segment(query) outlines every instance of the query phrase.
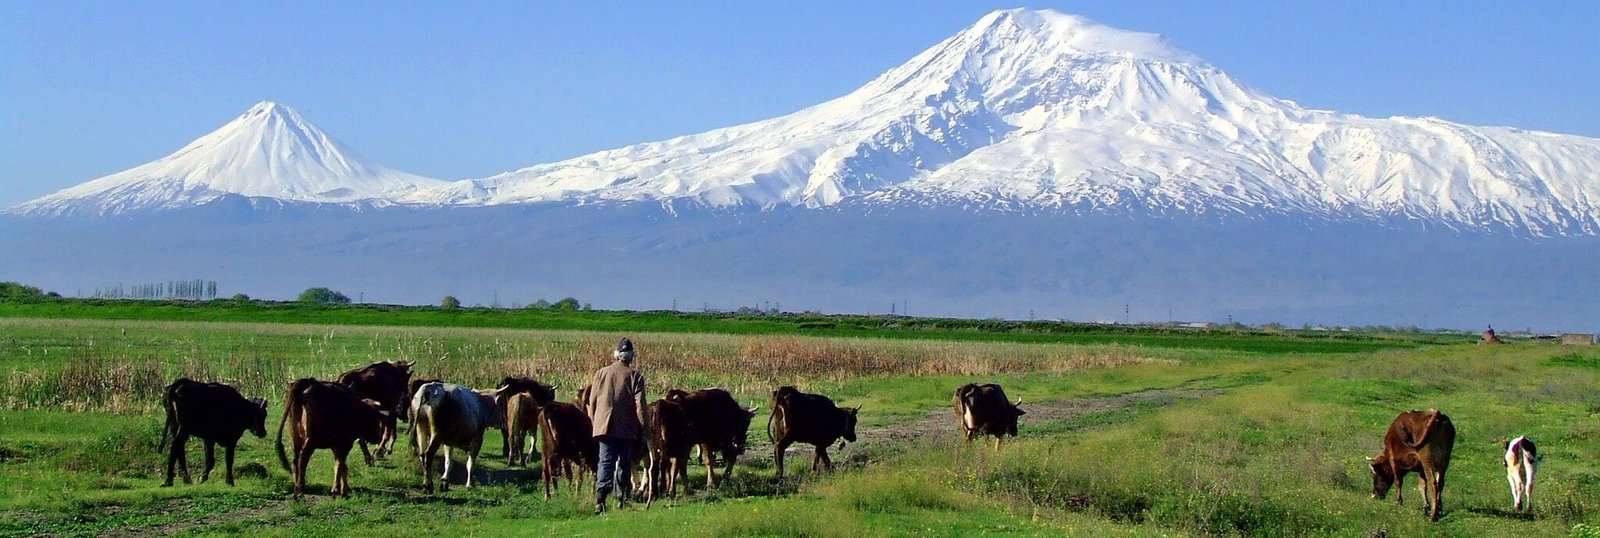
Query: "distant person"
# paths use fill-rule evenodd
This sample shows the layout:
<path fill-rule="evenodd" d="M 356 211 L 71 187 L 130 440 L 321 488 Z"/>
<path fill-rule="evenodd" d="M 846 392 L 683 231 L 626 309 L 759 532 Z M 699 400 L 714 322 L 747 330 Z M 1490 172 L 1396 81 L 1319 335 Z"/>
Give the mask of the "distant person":
<path fill-rule="evenodd" d="M 631 367 L 636 352 L 629 338 L 620 338 L 613 353 L 614 363 L 595 372 L 591 380 L 591 390 L 584 405 L 593 423 L 592 433 L 598 445 L 598 469 L 596 479 L 596 515 L 604 512 L 608 495 L 616 488 L 619 508 L 625 505 L 627 495 L 631 490 L 631 452 L 642 433 L 646 406 L 645 380 L 640 373 Z"/>

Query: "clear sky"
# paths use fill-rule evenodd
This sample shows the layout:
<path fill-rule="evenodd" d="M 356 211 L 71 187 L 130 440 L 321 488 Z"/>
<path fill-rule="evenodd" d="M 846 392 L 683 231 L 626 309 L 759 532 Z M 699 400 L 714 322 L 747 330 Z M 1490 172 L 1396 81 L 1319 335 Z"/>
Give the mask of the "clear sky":
<path fill-rule="evenodd" d="M 841 95 L 999 8 L 1054 8 L 1124 29 L 1154 32 L 1267 93 L 1312 107 L 1376 116 L 1426 115 L 1472 124 L 1517 126 L 1600 138 L 1600 2 L 1272 2 L 1156 1 L 1000 3 L 987 1 L 699 2 L 468 2 L 451 5 L 393 2 L 101 2 L 9 1 L 0 22 L 0 207 L 9 205 L 164 156 L 265 99 L 290 105 L 335 137 L 386 166 L 441 179 L 480 177 L 595 151 L 777 116 Z"/>

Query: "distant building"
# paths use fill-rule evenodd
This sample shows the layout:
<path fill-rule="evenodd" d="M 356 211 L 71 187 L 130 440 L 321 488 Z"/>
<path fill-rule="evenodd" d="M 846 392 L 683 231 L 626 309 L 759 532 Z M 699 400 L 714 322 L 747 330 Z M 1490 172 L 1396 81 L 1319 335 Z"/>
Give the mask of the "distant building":
<path fill-rule="evenodd" d="M 1595 345 L 1595 335 L 1586 333 L 1565 333 L 1560 336 L 1561 343 L 1565 345 Z"/>

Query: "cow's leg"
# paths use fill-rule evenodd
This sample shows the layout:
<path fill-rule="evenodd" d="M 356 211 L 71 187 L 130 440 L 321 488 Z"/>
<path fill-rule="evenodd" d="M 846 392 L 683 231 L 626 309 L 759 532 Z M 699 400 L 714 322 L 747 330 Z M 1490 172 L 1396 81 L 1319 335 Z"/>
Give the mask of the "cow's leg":
<path fill-rule="evenodd" d="M 473 473 L 475 460 L 481 449 L 481 437 L 480 440 L 468 449 L 468 456 L 466 464 L 467 477 L 466 480 L 466 487 L 470 489 L 473 485 Z"/>
<path fill-rule="evenodd" d="M 723 454 L 723 465 L 724 463 L 723 476 L 724 479 L 731 477 L 737 457 L 732 448 L 727 448 Z"/>
<path fill-rule="evenodd" d="M 1522 488 L 1520 484 L 1520 471 L 1515 464 L 1508 466 L 1508 481 L 1513 499 L 1513 509 L 1520 512 L 1522 509 Z"/>
<path fill-rule="evenodd" d="M 307 478 L 308 468 L 314 449 L 308 446 L 309 443 L 301 443 L 296 446 L 294 468 L 294 488 L 296 497 L 303 497 Z"/>
<path fill-rule="evenodd" d="M 448 491 L 450 486 L 449 477 L 453 461 L 452 454 L 452 448 L 448 445 L 443 445 L 442 452 L 443 470 L 440 477 L 440 487 L 441 491 Z"/>
<path fill-rule="evenodd" d="M 203 440 L 205 453 L 204 467 L 200 483 L 208 481 L 210 474 L 214 468 L 215 462 L 215 443 L 210 440 Z"/>
<path fill-rule="evenodd" d="M 780 479 L 784 476 L 784 463 L 785 451 L 793 442 L 785 437 L 776 441 L 774 451 L 774 459 L 776 470 L 776 477 Z"/>
<path fill-rule="evenodd" d="M 814 474 L 818 471 L 823 455 L 824 448 L 821 446 L 816 446 L 814 449 L 813 463 L 811 469 L 812 473 Z"/>
<path fill-rule="evenodd" d="M 434 492 L 433 465 L 439 446 L 437 442 L 429 440 L 422 452 L 422 459 L 424 467 L 422 471 L 424 478 L 424 492 L 430 494 Z"/>
<path fill-rule="evenodd" d="M 174 435 L 168 454 L 166 479 L 162 485 L 165 487 L 172 487 L 176 472 L 176 466 L 180 459 L 184 449 L 184 444 L 181 437 Z"/>
<path fill-rule="evenodd" d="M 189 437 L 188 433 L 180 427 L 179 431 L 174 437 L 174 448 L 182 478 L 185 484 L 191 484 L 192 482 L 187 459 L 186 448 L 186 444 Z"/>
<path fill-rule="evenodd" d="M 1523 467 L 1525 470 L 1524 480 L 1522 482 L 1523 489 L 1521 499 L 1522 509 L 1531 511 L 1531 493 L 1534 486 L 1535 478 L 1535 464 L 1531 461 L 1525 461 Z"/>
<path fill-rule="evenodd" d="M 543 458 L 541 470 L 541 477 L 545 490 L 545 498 L 548 500 L 551 496 L 554 479 L 553 474 L 556 469 L 553 458 L 547 456 Z"/>
<path fill-rule="evenodd" d="M 1391 474 L 1395 479 L 1394 485 L 1397 505 L 1403 505 L 1403 494 L 1404 488 L 1403 483 L 1405 475 L 1391 464 L 1390 464 Z"/>
<path fill-rule="evenodd" d="M 335 459 L 334 471 L 335 477 L 335 491 L 334 496 L 340 496 L 348 498 L 351 492 L 348 480 L 348 457 L 352 447 L 348 446 L 336 447 L 332 449 Z"/>
<path fill-rule="evenodd" d="M 224 447 L 225 468 L 226 472 L 226 483 L 230 486 L 235 486 L 234 473 L 234 465 L 236 444 L 229 444 Z"/>
<path fill-rule="evenodd" d="M 714 457 L 710 448 L 708 445 L 701 445 L 701 450 L 704 462 L 707 469 L 707 489 L 715 486 L 715 468 Z"/>
<path fill-rule="evenodd" d="M 1430 484 L 1432 499 L 1430 517 L 1430 521 L 1436 521 L 1442 516 L 1442 493 L 1444 486 L 1445 477 L 1443 472 L 1435 472 L 1433 479 Z"/>
<path fill-rule="evenodd" d="M 817 452 L 817 457 L 819 457 L 826 471 L 832 472 L 832 466 L 831 459 L 827 451 L 827 445 L 818 447 Z"/>

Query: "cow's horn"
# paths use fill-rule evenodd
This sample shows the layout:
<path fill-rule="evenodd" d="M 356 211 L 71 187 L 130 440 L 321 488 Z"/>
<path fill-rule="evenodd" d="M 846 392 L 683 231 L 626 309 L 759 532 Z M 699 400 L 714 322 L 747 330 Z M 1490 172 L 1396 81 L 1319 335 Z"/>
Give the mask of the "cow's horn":
<path fill-rule="evenodd" d="M 1014 404 L 1013 403 L 1014 407 L 1020 407 L 1020 406 L 1023 402 L 1023 398 L 1019 396 Z"/>
<path fill-rule="evenodd" d="M 1373 457 L 1366 457 L 1365 459 L 1369 462 L 1375 461 L 1375 458 Z"/>

